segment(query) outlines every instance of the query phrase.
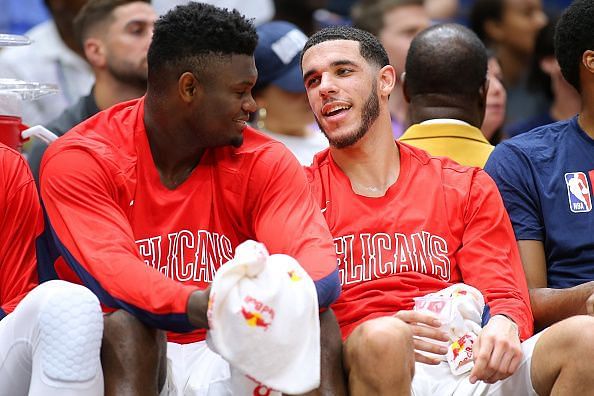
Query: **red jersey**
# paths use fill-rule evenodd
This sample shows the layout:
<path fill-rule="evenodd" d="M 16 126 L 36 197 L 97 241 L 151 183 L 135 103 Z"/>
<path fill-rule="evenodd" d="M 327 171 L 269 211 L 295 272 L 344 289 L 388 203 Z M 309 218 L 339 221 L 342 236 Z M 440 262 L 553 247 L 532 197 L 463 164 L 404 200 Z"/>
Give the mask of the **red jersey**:
<path fill-rule="evenodd" d="M 151 326 L 179 332 L 193 330 L 186 313 L 189 294 L 198 289 L 204 289 L 211 283 L 218 268 L 233 257 L 235 247 L 249 238 L 263 242 L 271 254 L 284 253 L 295 257 L 322 289 L 318 288 L 320 304 L 330 304 L 339 293 L 335 256 L 329 231 L 313 197 L 302 168 L 283 145 L 248 127 L 244 131 L 244 144 L 238 148 L 228 146 L 205 150 L 199 164 L 181 185 L 171 191 L 163 185 L 153 161 L 144 125 L 144 99 L 117 105 L 87 120 L 50 146 L 43 159 L 41 167 L 41 194 L 49 221 L 48 227 L 62 257 L 55 264 L 56 275 L 61 278 L 84 283 L 109 307 L 126 309 Z M 170 334 L 170 341 L 186 343 L 203 339 L 204 329 L 191 334 Z"/>
<path fill-rule="evenodd" d="M 328 150 L 319 153 L 307 171 L 310 182 L 333 235 L 343 291 L 333 307 L 345 338 L 360 323 L 371 318 L 390 315 L 400 310 L 413 308 L 413 297 L 421 296 L 461 282 L 473 286 L 482 292 L 492 315 L 503 314 L 513 319 L 519 326 L 522 340 L 528 338 L 533 333 L 533 321 L 526 282 L 511 224 L 495 184 L 486 173 L 479 169 L 461 166 L 446 158 L 433 158 L 425 151 L 397 142 L 400 153 L 400 176 L 382 198 L 372 198 L 354 194 L 348 178 L 334 162 Z"/>
<path fill-rule="evenodd" d="M 1 221 L 0 228 L 1 232 L 0 245 L 0 319 L 13 311 L 16 306 L 32 288 L 38 284 L 35 239 L 41 234 L 43 229 L 43 218 L 34 181 L 26 161 L 20 154 L 0 143 L 0 199 Z"/>

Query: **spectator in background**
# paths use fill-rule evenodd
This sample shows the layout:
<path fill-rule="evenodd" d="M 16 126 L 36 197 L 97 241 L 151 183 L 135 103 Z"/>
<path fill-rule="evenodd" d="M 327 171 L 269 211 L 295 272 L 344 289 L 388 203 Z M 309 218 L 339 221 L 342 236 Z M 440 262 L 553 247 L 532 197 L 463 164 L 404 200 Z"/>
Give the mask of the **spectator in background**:
<path fill-rule="evenodd" d="M 459 10 L 459 0 L 425 0 L 425 5 L 427 12 L 429 16 L 432 20 L 443 21 L 453 21 L 457 17 Z"/>
<path fill-rule="evenodd" d="M 488 51 L 488 70 L 489 86 L 487 95 L 485 115 L 481 129 L 484 135 L 492 145 L 496 145 L 506 137 L 503 128 L 505 122 L 507 94 L 501 78 L 503 78 L 501 68 L 497 59 L 491 51 Z"/>
<path fill-rule="evenodd" d="M 555 53 L 564 77 L 580 92 L 582 103 L 578 116 L 534 129 L 499 144 L 490 157 L 485 169 L 497 183 L 513 225 L 529 287 L 536 328 L 543 328 L 565 318 L 579 314 L 594 314 L 594 212 L 592 208 L 594 173 L 594 32 L 591 25 L 594 20 L 594 3 L 590 0 L 576 0 L 564 13 L 557 26 L 555 36 Z"/>
<path fill-rule="evenodd" d="M 46 0 L 45 3 L 53 18 L 35 27 L 25 34 L 35 41 L 31 46 L 6 48 L 0 52 L 0 76 L 4 78 L 14 78 L 34 82 L 58 84 L 60 91 L 57 95 L 29 102 L 23 103 L 23 121 L 30 125 L 46 123 L 56 117 L 67 107 L 74 104 L 80 97 L 88 93 L 93 83 L 93 77 L 91 69 L 83 57 L 82 49 L 75 38 L 73 31 L 73 19 L 87 0 Z"/>
<path fill-rule="evenodd" d="M 284 20 L 294 24 L 308 36 L 314 33 L 318 28 L 313 16 L 316 11 L 322 9 L 326 8 L 330 0 L 275 0 L 275 13 L 274 20 Z"/>
<path fill-rule="evenodd" d="M 409 104 L 409 109 L 412 125 L 401 137 L 401 141 L 427 151 L 434 156 L 446 156 L 463 165 L 483 167 L 493 149 L 479 128 L 483 122 L 491 79 L 487 77 L 487 55 L 485 47 L 480 40 L 471 30 L 456 24 L 445 24 L 433 27 L 419 35 L 413 40 L 406 59 L 406 75 L 404 81 L 404 95 Z"/>
<path fill-rule="evenodd" d="M 404 69 L 405 60 L 411 42 L 416 35 L 430 25 L 430 20 L 424 6 L 423 0 L 360 0 L 352 9 L 353 26 L 367 31 L 378 37 L 388 54 L 390 63 L 396 70 L 397 82 L 389 100 L 390 111 L 392 122 L 394 137 L 400 137 L 409 124 L 407 111 L 408 107 L 403 95 L 400 77 Z"/>
<path fill-rule="evenodd" d="M 321 132 L 314 127 L 314 118 L 308 103 L 299 63 L 299 56 L 304 44 L 307 40 L 307 36 L 291 23 L 283 21 L 272 21 L 258 27 L 257 30 L 259 38 L 257 47 L 254 55 L 259 77 L 252 91 L 258 107 L 253 123 L 256 128 L 273 138 L 284 143 L 303 165 L 310 165 L 314 155 L 328 146 L 328 141 Z"/>
<path fill-rule="evenodd" d="M 79 123 L 97 113 L 117 103 L 140 97 L 145 93 L 147 81 L 147 52 L 151 39 L 156 14 L 150 4 L 150 0 L 89 0 L 74 21 L 75 33 L 83 48 L 85 55 L 95 74 L 95 84 L 89 94 L 79 99 L 77 103 L 69 107 L 59 117 L 44 125 L 50 130 L 60 136 Z M 41 158 L 46 148 L 46 144 L 38 140 L 33 143 L 28 159 L 35 178 L 38 182 Z"/>
<path fill-rule="evenodd" d="M 531 130 L 537 127 L 570 118 L 579 112 L 581 101 L 580 95 L 573 86 L 566 81 L 562 74 L 561 70 L 554 53 L 554 35 L 557 18 L 550 21 L 539 33 L 536 41 L 535 52 L 532 62 L 529 79 L 529 89 L 536 91 L 545 91 L 551 105 L 541 109 L 539 113 L 532 117 L 511 125 L 508 131 L 509 136 L 514 136 Z"/>
<path fill-rule="evenodd" d="M 488 48 L 494 51 L 502 69 L 504 86 L 507 90 L 507 126 L 523 118 L 531 117 L 548 104 L 544 93 L 536 94 L 527 90 L 527 79 L 530 62 L 534 51 L 536 37 L 541 28 L 546 24 L 547 18 L 542 9 L 541 0 L 476 0 L 471 10 L 470 17 L 470 25 Z"/>

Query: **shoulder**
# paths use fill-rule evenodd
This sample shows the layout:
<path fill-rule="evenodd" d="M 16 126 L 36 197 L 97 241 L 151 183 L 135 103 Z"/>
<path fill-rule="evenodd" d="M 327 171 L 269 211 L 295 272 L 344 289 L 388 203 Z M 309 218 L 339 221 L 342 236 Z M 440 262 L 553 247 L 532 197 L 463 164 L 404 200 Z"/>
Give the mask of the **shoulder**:
<path fill-rule="evenodd" d="M 63 157 L 71 157 L 64 153 L 85 152 L 85 158 L 93 158 L 96 162 L 104 164 L 115 169 L 124 169 L 130 166 L 129 162 L 135 158 L 136 149 L 134 143 L 134 135 L 138 128 L 144 128 L 142 121 L 141 111 L 142 101 L 136 100 L 122 103 L 100 112 L 77 125 L 67 133 L 49 146 L 42 160 L 42 168 L 50 161 L 59 161 Z"/>

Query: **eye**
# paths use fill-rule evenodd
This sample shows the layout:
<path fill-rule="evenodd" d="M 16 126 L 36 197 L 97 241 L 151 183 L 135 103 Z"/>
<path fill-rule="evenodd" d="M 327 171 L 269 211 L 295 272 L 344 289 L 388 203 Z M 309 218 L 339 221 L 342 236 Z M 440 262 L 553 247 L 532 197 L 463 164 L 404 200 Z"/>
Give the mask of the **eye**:
<path fill-rule="evenodd" d="M 345 68 L 339 68 L 337 71 L 337 75 L 342 76 L 350 74 L 352 71 L 351 69 Z"/>
<path fill-rule="evenodd" d="M 319 78 L 317 77 L 310 77 L 305 83 L 306 87 L 308 87 L 308 88 L 318 84 L 319 82 Z"/>

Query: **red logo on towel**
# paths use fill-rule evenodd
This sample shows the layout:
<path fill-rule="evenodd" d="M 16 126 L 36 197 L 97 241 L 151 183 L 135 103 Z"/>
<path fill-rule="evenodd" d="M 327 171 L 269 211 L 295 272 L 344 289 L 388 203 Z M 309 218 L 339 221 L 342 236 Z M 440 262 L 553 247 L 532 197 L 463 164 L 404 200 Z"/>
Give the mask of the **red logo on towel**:
<path fill-rule="evenodd" d="M 272 308 L 258 300 L 250 296 L 246 296 L 242 308 L 241 312 L 248 325 L 252 327 L 260 327 L 267 330 L 274 318 L 275 314 L 274 310 Z"/>

